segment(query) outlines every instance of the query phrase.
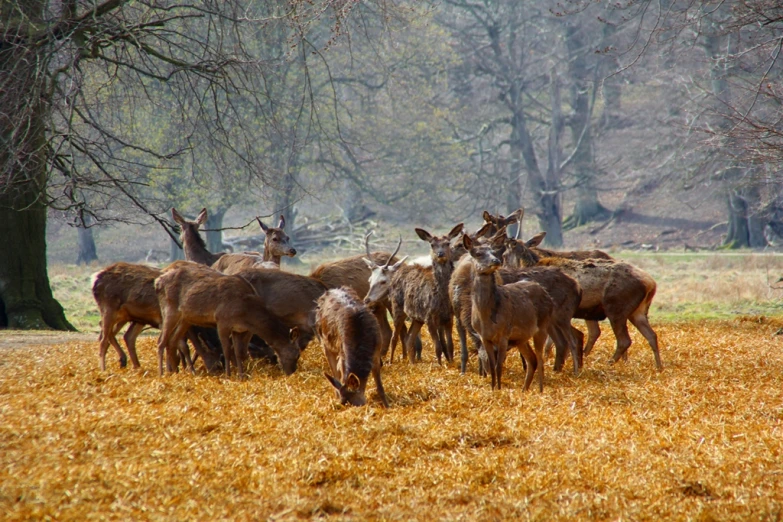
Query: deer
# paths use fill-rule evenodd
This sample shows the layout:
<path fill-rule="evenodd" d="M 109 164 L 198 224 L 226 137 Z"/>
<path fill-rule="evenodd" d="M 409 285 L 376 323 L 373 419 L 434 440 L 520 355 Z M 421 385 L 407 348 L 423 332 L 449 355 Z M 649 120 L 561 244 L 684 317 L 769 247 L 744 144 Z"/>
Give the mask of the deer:
<path fill-rule="evenodd" d="M 509 345 L 516 345 L 526 363 L 526 375 L 523 390 L 529 389 L 536 372 L 538 375 L 539 392 L 543 392 L 544 375 L 543 352 L 554 307 L 552 299 L 542 286 L 532 281 L 523 281 L 502 285 L 498 284 L 497 271 L 501 268 L 502 261 L 493 254 L 491 246 L 477 244 L 468 236 L 463 236 L 463 243 L 469 254 L 473 265 L 473 278 L 471 290 L 471 322 L 473 329 L 477 332 L 486 351 L 493 389 L 500 389 L 503 367 Z M 532 337 L 535 353 L 530 349 L 529 341 Z"/>
<path fill-rule="evenodd" d="M 555 267 L 578 281 L 582 289 L 582 298 L 574 317 L 585 319 L 588 325 L 588 339 L 584 348 L 583 355 L 590 353 L 600 333 L 597 321 L 608 318 L 616 338 L 616 350 L 611 359 L 611 364 L 626 356 L 631 341 L 626 323 L 630 321 L 645 338 L 653 351 L 656 367 L 660 371 L 663 367 L 660 359 L 657 335 L 651 326 L 648 318 L 649 308 L 656 292 L 657 286 L 655 280 L 644 271 L 630 264 L 612 259 L 589 259 L 583 260 L 558 257 L 541 257 L 533 249 L 528 247 L 529 242 L 520 242 L 515 246 L 524 252 L 517 257 L 524 266 L 540 266 Z"/>
<path fill-rule="evenodd" d="M 553 268 L 534 267 L 521 269 L 513 267 L 509 267 L 504 264 L 497 272 L 501 284 L 507 284 L 525 280 L 531 280 L 541 285 L 551 297 L 555 306 L 549 326 L 549 336 L 553 339 L 558 350 L 554 367 L 555 371 L 561 371 L 563 364 L 565 351 L 569 349 L 574 361 L 574 375 L 578 374 L 581 367 L 581 350 L 583 341 L 581 332 L 572 328 L 570 322 L 581 298 L 581 289 L 574 279 Z M 486 356 L 477 333 L 472 328 L 472 309 L 471 292 L 474 270 L 470 255 L 460 261 L 455 268 L 450 283 L 449 290 L 461 346 L 461 372 L 466 373 L 468 355 L 466 333 L 470 335 L 479 350 L 479 373 L 484 375 Z M 504 227 L 486 242 L 494 255 L 500 259 L 504 252 L 507 239 Z M 475 245 L 477 238 L 471 237 Z"/>
<path fill-rule="evenodd" d="M 434 236 L 424 229 L 416 228 L 415 230 L 420 239 L 430 244 L 432 265 L 427 267 L 413 264 L 403 265 L 405 258 L 392 265 L 379 265 L 369 256 L 363 259 L 372 272 L 369 280 L 370 286 L 364 302 L 371 305 L 388 299 L 391 304 L 391 309 L 394 325 L 394 331 L 391 342 L 390 364 L 393 360 L 397 341 L 401 339 L 403 344 L 403 358 L 407 352 L 410 363 L 415 362 L 416 356 L 414 348 L 415 339 L 423 325 L 427 325 L 435 345 L 437 361 L 440 365 L 444 352 L 448 362 L 453 362 L 452 319 L 452 311 L 448 296 L 448 286 L 453 266 L 451 259 L 451 242 L 462 230 L 464 224 L 460 223 L 444 236 Z M 406 317 L 411 319 L 411 328 L 407 330 L 405 324 Z"/>
<path fill-rule="evenodd" d="M 256 219 L 265 235 L 264 246 L 262 256 L 251 252 L 226 254 L 220 257 L 211 267 L 221 272 L 225 272 L 229 265 L 238 265 L 242 268 L 258 267 L 263 268 L 280 268 L 282 256 L 291 257 L 296 256 L 296 249 L 290 245 L 290 238 L 285 232 L 285 219 L 282 214 L 277 227 L 270 227 L 263 223 L 260 218 Z"/>
<path fill-rule="evenodd" d="M 369 281 L 371 270 L 364 260 L 365 255 L 356 255 L 335 261 L 323 263 L 318 266 L 310 273 L 310 277 L 320 280 L 329 290 L 346 286 L 352 289 L 360 296 L 366 295 L 369 289 Z M 392 336 L 392 331 L 387 318 L 388 305 L 382 302 L 369 306 L 378 323 L 381 330 L 383 352 L 385 358 Z M 382 252 L 367 253 L 367 257 L 377 264 L 381 265 L 397 261 L 396 256 L 400 247 L 399 243 L 394 253 Z M 372 230 L 364 236 L 365 250 L 369 251 L 367 244 Z"/>
<path fill-rule="evenodd" d="M 92 293 L 101 314 L 99 341 L 100 366 L 102 371 L 106 369 L 105 358 L 109 343 L 113 346 L 120 357 L 119 362 L 122 368 L 127 367 L 127 357 L 117 341 L 116 336 L 119 331 L 126 323 L 130 324 L 124 336 L 124 341 L 126 345 L 134 368 L 140 368 L 136 350 L 136 339 L 147 325 L 158 329 L 161 322 L 161 313 L 154 287 L 154 280 L 163 272 L 159 269 L 145 265 L 117 262 L 94 274 L 92 280 Z M 202 358 L 208 370 L 212 371 L 218 362 L 216 358 L 200 350 L 197 344 L 197 352 Z M 166 361 L 171 370 L 179 364 L 175 358 Z M 180 351 L 187 363 L 190 353 L 185 354 L 186 346 L 180 345 Z M 194 342 L 193 336 L 188 332 L 189 339 Z"/>
<path fill-rule="evenodd" d="M 203 239 L 199 233 L 199 228 L 207 219 L 207 209 L 203 208 L 194 221 L 187 220 L 173 207 L 171 213 L 174 220 L 181 228 L 180 238 L 185 256 L 186 260 L 204 265 L 211 266 L 221 257 L 226 254 L 221 252 L 216 254 L 209 252 Z"/>
<path fill-rule="evenodd" d="M 297 343 L 299 332 L 297 327 L 288 329 L 278 316 L 272 313 L 250 283 L 240 276 L 226 275 L 205 267 L 181 265 L 163 272 L 156 280 L 154 284 L 162 312 L 161 334 L 158 341 L 158 358 L 159 374 L 163 376 L 163 353 L 179 342 L 191 326 L 217 327 L 225 363 L 225 377 L 231 377 L 231 363 L 235 362 L 240 380 L 245 378 L 242 361 L 246 353 L 248 342 L 253 334 L 260 336 L 270 344 L 276 353 L 284 373 L 289 375 L 295 372 L 300 353 Z M 233 358 L 229 350 L 233 343 Z"/>
<path fill-rule="evenodd" d="M 367 401 L 365 393 L 368 378 L 371 373 L 376 384 L 376 390 L 385 408 L 390 407 L 380 378 L 382 342 L 380 329 L 372 312 L 351 288 L 330 289 L 318 299 L 315 322 L 317 335 L 323 347 L 324 353 L 331 370 L 331 375 L 324 371 L 324 375 L 335 389 L 341 404 L 345 405 L 364 406 Z"/>
<path fill-rule="evenodd" d="M 316 278 L 285 272 L 277 269 L 229 267 L 226 274 L 239 276 L 252 286 L 267 309 L 273 311 L 275 315 L 281 322 L 289 327 L 298 327 L 299 333 L 299 348 L 304 349 L 315 334 L 313 326 L 315 319 L 315 310 L 317 301 L 328 289 L 324 283 Z"/>

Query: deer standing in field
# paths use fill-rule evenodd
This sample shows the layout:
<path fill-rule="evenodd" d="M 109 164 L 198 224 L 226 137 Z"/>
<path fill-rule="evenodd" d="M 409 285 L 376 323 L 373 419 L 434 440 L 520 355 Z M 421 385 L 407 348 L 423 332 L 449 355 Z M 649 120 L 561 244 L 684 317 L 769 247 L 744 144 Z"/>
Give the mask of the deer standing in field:
<path fill-rule="evenodd" d="M 131 323 L 123 337 L 134 368 L 140 368 L 136 350 L 136 339 L 146 325 L 158 328 L 161 322 L 160 308 L 154 286 L 154 280 L 163 272 L 159 269 L 143 265 L 120 262 L 111 265 L 93 275 L 92 293 L 101 314 L 101 331 L 99 337 L 100 368 L 105 371 L 105 355 L 110 343 L 120 356 L 120 367 L 126 367 L 127 357 L 117 341 L 116 335 L 126 323 Z M 218 361 L 208 353 L 203 353 L 196 345 L 197 351 L 210 371 L 217 365 Z M 176 358 L 166 360 L 170 370 L 177 366 L 178 362 Z M 185 354 L 186 346 L 180 346 L 180 350 L 187 363 L 190 353 Z"/>
<path fill-rule="evenodd" d="M 563 365 L 565 352 L 570 350 L 574 363 L 574 372 L 576 375 L 581 367 L 582 333 L 572 328 L 570 322 L 579 304 L 581 297 L 581 289 L 576 281 L 555 268 L 536 267 L 520 268 L 502 266 L 497 272 L 501 284 L 508 284 L 524 280 L 534 281 L 543 287 L 553 300 L 554 308 L 549 325 L 549 334 L 558 349 L 554 365 L 555 371 L 560 371 Z M 472 300 L 471 293 L 474 269 L 470 256 L 460 261 L 456 266 L 450 282 L 450 297 L 456 320 L 461 346 L 462 361 L 461 370 L 463 374 L 466 370 L 468 355 L 466 333 L 470 335 L 479 350 L 479 372 L 483 375 L 486 362 L 486 353 L 481 345 L 478 335 L 472 327 Z M 504 252 L 507 239 L 505 229 L 501 229 L 486 243 L 499 260 Z"/>
<path fill-rule="evenodd" d="M 629 319 L 645 338 L 653 351 L 656 367 L 662 369 L 656 334 L 649 323 L 648 315 L 650 306 L 656 292 L 656 284 L 654 279 L 644 271 L 627 263 L 610 259 L 589 259 L 583 260 L 558 257 L 541 257 L 526 243 L 520 242 L 514 246 L 522 252 L 517 256 L 521 263 L 527 266 L 544 266 L 555 267 L 577 280 L 582 288 L 582 298 L 574 318 L 584 318 L 588 325 L 588 339 L 584 349 L 584 356 L 591 351 L 600 332 L 597 321 L 608 318 L 616 337 L 616 349 L 612 359 L 612 363 L 626 356 L 627 350 L 631 343 L 627 325 Z"/>
<path fill-rule="evenodd" d="M 203 208 L 194 221 L 187 220 L 174 208 L 172 208 L 172 218 L 181 227 L 180 238 L 185 257 L 189 261 L 208 266 L 212 266 L 217 260 L 225 254 L 224 252 L 214 254 L 207 250 L 205 240 L 199 235 L 199 228 L 207 219 L 207 209 Z"/>
<path fill-rule="evenodd" d="M 392 265 L 379 265 L 368 256 L 365 261 L 372 271 L 369 282 L 370 286 L 365 298 L 365 303 L 374 304 L 389 298 L 394 324 L 394 331 L 391 342 L 391 363 L 398 339 L 403 342 L 403 358 L 407 352 L 410 363 L 414 362 L 416 357 L 414 343 L 423 325 L 427 325 L 436 348 L 436 356 L 440 364 L 443 352 L 449 362 L 453 361 L 452 320 L 452 312 L 448 294 L 448 285 L 453 267 L 450 242 L 459 234 L 463 227 L 461 223 L 444 236 L 434 236 L 422 229 L 415 229 L 418 236 L 430 244 L 432 265 L 428 267 L 417 265 L 403 265 L 404 259 Z M 406 317 L 411 319 L 410 331 L 405 326 Z"/>
<path fill-rule="evenodd" d="M 282 256 L 293 257 L 298 253 L 291 245 L 289 236 L 284 232 L 285 222 L 284 216 L 281 216 L 277 227 L 269 227 L 262 222 L 260 218 L 256 218 L 265 235 L 264 246 L 262 255 L 248 252 L 222 255 L 211 267 L 223 273 L 231 265 L 237 265 L 241 268 L 280 268 Z"/>
<path fill-rule="evenodd" d="M 284 372 L 289 375 L 295 371 L 300 352 L 296 343 L 298 336 L 298 328 L 288 329 L 279 318 L 268 309 L 266 303 L 260 298 L 251 284 L 242 277 L 222 274 L 209 268 L 182 265 L 166 271 L 155 280 L 155 288 L 161 308 L 163 319 L 158 345 L 159 374 L 163 375 L 163 352 L 168 351 L 181 340 L 191 326 L 217 327 L 225 363 L 225 375 L 229 378 L 231 362 L 235 362 L 240 379 L 244 378 L 243 361 L 251 335 L 255 334 L 267 341 L 275 351 Z M 233 343 L 233 357 L 229 350 Z"/>
<path fill-rule="evenodd" d="M 335 389 L 342 405 L 362 406 L 367 402 L 365 393 L 368 377 L 372 374 L 377 391 L 385 408 L 389 407 L 381 380 L 381 360 L 382 340 L 377 321 L 369 309 L 352 289 L 346 287 L 328 291 L 319 298 L 316 314 L 316 331 L 333 375 L 323 373 Z"/>
<path fill-rule="evenodd" d="M 364 260 L 365 256 L 361 255 L 357 255 L 346 258 L 321 264 L 310 273 L 310 277 L 320 280 L 329 290 L 346 286 L 352 289 L 360 296 L 366 296 L 370 286 L 369 281 L 371 270 Z M 386 355 L 392 336 L 392 331 L 387 318 L 388 303 L 380 302 L 369 306 L 378 323 L 381 331 L 382 341 L 382 355 Z M 370 255 L 369 259 L 380 266 L 397 261 L 396 255 L 400 247 L 399 243 L 394 253 L 382 252 L 376 252 Z M 368 251 L 367 243 L 372 232 L 365 234 L 365 250 Z"/>
<path fill-rule="evenodd" d="M 555 306 L 548 293 L 537 282 L 525 281 L 500 286 L 496 272 L 501 268 L 501 260 L 493 254 L 490 245 L 475 245 L 469 236 L 463 236 L 463 242 L 471 257 L 474 272 L 471 293 L 471 321 L 473 329 L 477 332 L 486 351 L 493 388 L 501 388 L 502 371 L 509 345 L 516 345 L 526 363 L 526 376 L 523 390 L 527 390 L 532 382 L 535 372 L 538 372 L 539 391 L 543 391 L 544 372 L 543 355 L 544 345 L 548 334 L 550 319 Z M 535 353 L 530 349 L 528 341 L 533 338 Z"/>

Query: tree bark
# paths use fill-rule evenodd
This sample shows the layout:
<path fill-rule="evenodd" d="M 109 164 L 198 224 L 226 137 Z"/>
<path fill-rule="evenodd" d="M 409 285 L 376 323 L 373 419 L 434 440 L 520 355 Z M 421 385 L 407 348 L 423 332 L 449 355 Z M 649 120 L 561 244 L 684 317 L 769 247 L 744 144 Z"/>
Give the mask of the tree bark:
<path fill-rule="evenodd" d="M 730 249 L 746 247 L 755 248 L 764 248 L 767 244 L 767 240 L 764 234 L 765 221 L 759 216 L 759 208 L 761 200 L 759 190 L 755 185 L 741 189 L 730 190 L 727 196 L 728 210 L 728 230 L 724 245 Z"/>
<path fill-rule="evenodd" d="M 206 242 L 208 250 L 213 253 L 218 253 L 224 251 L 223 241 L 222 239 L 223 235 L 221 230 L 217 230 L 223 228 L 223 219 L 227 210 L 227 209 L 220 208 L 216 210 L 211 210 L 208 214 L 208 218 L 205 224 L 205 228 L 216 231 L 206 231 Z"/>
<path fill-rule="evenodd" d="M 84 226 L 79 226 L 77 229 L 78 253 L 76 265 L 85 264 L 85 265 L 98 260 L 96 247 L 93 235 L 93 229 L 89 226 L 93 220 L 88 216 L 84 216 Z"/>
<path fill-rule="evenodd" d="M 185 258 L 183 249 L 182 249 L 173 238 L 169 238 L 170 249 L 169 262 L 173 262 L 179 260 L 184 260 Z"/>

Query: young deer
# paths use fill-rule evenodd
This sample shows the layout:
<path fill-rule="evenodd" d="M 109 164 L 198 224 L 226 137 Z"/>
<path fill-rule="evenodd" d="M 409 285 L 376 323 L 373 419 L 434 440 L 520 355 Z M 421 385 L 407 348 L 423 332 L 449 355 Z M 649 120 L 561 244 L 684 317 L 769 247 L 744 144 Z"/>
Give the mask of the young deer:
<path fill-rule="evenodd" d="M 272 314 L 250 284 L 241 277 L 225 275 L 205 267 L 180 265 L 165 272 L 155 280 L 155 288 L 161 308 L 163 319 L 158 345 L 159 374 L 163 375 L 163 351 L 168 351 L 180 341 L 191 326 L 216 327 L 224 355 L 226 377 L 230 376 L 230 368 L 232 360 L 236 365 L 240 378 L 245 377 L 242 363 L 251 335 L 256 334 L 266 340 L 273 348 L 285 373 L 290 374 L 295 371 L 300 352 L 296 343 L 298 336 L 298 328 L 287 329 L 277 316 Z M 234 358 L 228 351 L 233 342 Z"/>
<path fill-rule="evenodd" d="M 280 215 L 280 220 L 277 227 L 270 227 L 264 224 L 260 219 L 256 218 L 265 236 L 263 255 L 247 252 L 222 255 L 211 267 L 221 272 L 225 272 L 229 266 L 235 265 L 241 268 L 249 268 L 253 267 L 264 268 L 279 268 L 282 256 L 291 257 L 296 256 L 296 251 L 290 244 L 290 237 L 284 232 L 285 222 L 284 216 Z"/>
<path fill-rule="evenodd" d="M 497 271 L 501 285 L 526 280 L 534 281 L 543 287 L 553 300 L 554 308 L 549 326 L 549 334 L 557 348 L 554 370 L 559 372 L 562 368 L 566 351 L 570 351 L 574 362 L 574 371 L 576 375 L 581 367 L 582 341 L 582 333 L 572 328 L 570 322 L 579 304 L 581 297 L 581 289 L 576 281 L 555 268 L 544 267 L 514 268 L 503 266 Z M 486 353 L 481 346 L 478 336 L 472 327 L 472 302 L 471 291 L 474 274 L 473 264 L 469 255 L 456 266 L 450 282 L 450 294 L 462 350 L 462 373 L 466 371 L 468 355 L 465 333 L 469 333 L 475 344 L 479 349 L 479 371 L 483 376 Z M 505 229 L 501 230 L 487 242 L 493 254 L 500 259 L 503 254 L 506 242 Z"/>
<path fill-rule="evenodd" d="M 496 272 L 501 268 L 501 260 L 494 255 L 489 245 L 476 245 L 469 236 L 464 236 L 463 242 L 471 257 L 474 271 L 471 293 L 471 323 L 486 350 L 493 387 L 501 388 L 502 370 L 509 344 L 516 345 L 527 364 L 524 390 L 528 389 L 534 377 L 534 373 L 538 371 L 539 390 L 543 391 L 544 370 L 543 352 L 554 304 L 548 293 L 537 283 L 530 281 L 512 283 L 502 286 L 498 284 Z M 528 341 L 533 338 L 535 353 L 530 349 Z"/>
<path fill-rule="evenodd" d="M 113 346 L 120 357 L 120 367 L 125 367 L 127 363 L 126 355 L 116 340 L 116 335 L 126 323 L 130 323 L 124 338 L 134 368 L 140 368 L 135 345 L 137 337 L 147 325 L 158 329 L 161 322 L 160 308 L 154 287 L 154 280 L 163 272 L 159 269 L 143 265 L 118 262 L 105 268 L 93 276 L 92 293 L 101 314 L 101 332 L 99 336 L 100 364 L 101 370 L 105 370 L 105 356 L 109 343 Z M 218 364 L 218 360 L 209 353 L 204 353 L 194 341 L 198 353 L 210 371 Z M 167 360 L 167 365 L 172 371 L 179 363 L 175 357 Z M 186 362 L 190 359 L 186 345 L 180 345 L 180 350 Z M 188 331 L 188 337 L 194 342 L 193 338 Z"/>
<path fill-rule="evenodd" d="M 391 363 L 398 339 L 403 341 L 403 358 L 406 352 L 411 363 L 415 361 L 414 343 L 422 326 L 426 323 L 436 348 L 436 354 L 439 364 L 444 351 L 448 361 L 453 362 L 452 313 L 448 293 L 449 280 L 453 269 L 450 243 L 462 230 L 463 224 L 459 223 L 446 236 L 434 236 L 422 229 L 415 229 L 418 236 L 430 244 L 431 250 L 432 266 L 424 267 L 417 265 L 402 265 L 405 258 L 393 265 L 379 265 L 369 258 L 365 258 L 365 263 L 371 268 L 370 287 L 365 298 L 365 303 L 374 304 L 389 298 L 394 324 L 394 331 L 391 342 Z M 410 330 L 405 329 L 405 317 L 412 319 Z"/>
<path fill-rule="evenodd" d="M 361 406 L 367 403 L 365 392 L 368 378 L 372 373 L 377 392 L 381 399 L 384 407 L 389 407 L 381 380 L 381 336 L 377 321 L 369 309 L 351 288 L 331 289 L 319 298 L 316 313 L 316 331 L 333 375 L 323 373 L 336 390 L 340 403 Z"/>
<path fill-rule="evenodd" d="M 193 262 L 204 265 L 211 266 L 226 253 L 214 254 L 208 251 L 205 243 L 199 232 L 200 226 L 207 221 L 207 209 L 203 208 L 194 221 L 187 220 L 174 208 L 172 208 L 172 216 L 174 220 L 181 228 L 180 238 L 186 259 Z"/>
<path fill-rule="evenodd" d="M 355 291 L 357 295 L 362 296 L 366 295 L 369 289 L 369 279 L 372 271 L 365 262 L 363 255 L 357 255 L 335 261 L 321 264 L 310 273 L 310 277 L 320 280 L 329 290 L 346 286 Z M 387 318 L 388 305 L 384 303 L 379 303 L 369 306 L 378 323 L 381 331 L 382 341 L 382 355 L 386 355 L 392 336 L 392 331 Z M 396 255 L 400 247 L 399 243 L 394 253 L 382 252 L 376 252 L 367 256 L 376 264 L 381 265 L 396 262 Z M 372 231 L 365 235 L 365 250 L 369 251 L 367 244 Z"/>

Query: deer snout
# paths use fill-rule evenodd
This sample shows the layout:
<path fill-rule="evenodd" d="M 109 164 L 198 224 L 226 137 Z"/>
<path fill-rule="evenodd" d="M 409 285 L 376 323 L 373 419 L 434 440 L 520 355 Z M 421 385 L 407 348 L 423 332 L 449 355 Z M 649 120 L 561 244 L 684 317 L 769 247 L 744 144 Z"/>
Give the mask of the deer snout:
<path fill-rule="evenodd" d="M 297 252 L 295 248 L 290 248 L 288 252 L 288 254 L 291 258 L 292 257 L 296 256 Z"/>

